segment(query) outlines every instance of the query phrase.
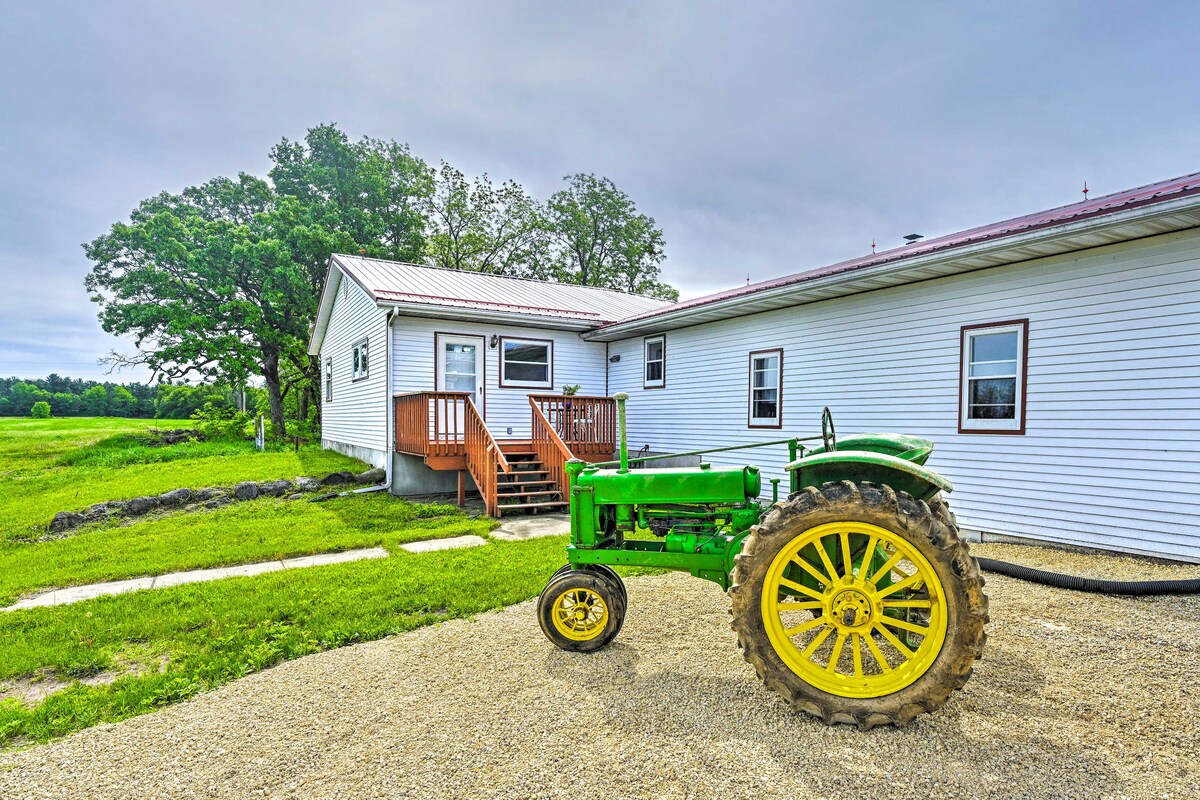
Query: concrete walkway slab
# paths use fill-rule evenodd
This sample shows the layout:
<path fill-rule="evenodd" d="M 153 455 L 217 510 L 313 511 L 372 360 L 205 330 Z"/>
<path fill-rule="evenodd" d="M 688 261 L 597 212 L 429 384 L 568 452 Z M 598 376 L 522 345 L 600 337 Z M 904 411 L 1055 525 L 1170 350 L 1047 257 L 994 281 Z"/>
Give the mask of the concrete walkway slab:
<path fill-rule="evenodd" d="M 390 554 L 382 546 L 355 550 L 226 567 L 178 572 L 160 576 L 139 578 L 72 587 L 45 592 L 22 600 L 2 610 L 5 611 L 69 604 L 102 596 L 122 594 L 143 589 L 162 588 L 191 583 L 205 582 L 224 578 L 250 576 L 287 569 L 343 563 L 366 559 L 384 558 Z"/>
<path fill-rule="evenodd" d="M 570 529 L 570 519 L 568 514 L 546 514 L 541 515 L 507 519 L 490 534 L 493 538 L 506 541 L 518 541 L 549 536 L 568 534 Z"/>
<path fill-rule="evenodd" d="M 478 535 L 464 535 L 464 536 L 427 540 L 400 545 L 401 549 L 414 554 L 453 549 L 467 548 L 484 545 L 488 542 Z"/>

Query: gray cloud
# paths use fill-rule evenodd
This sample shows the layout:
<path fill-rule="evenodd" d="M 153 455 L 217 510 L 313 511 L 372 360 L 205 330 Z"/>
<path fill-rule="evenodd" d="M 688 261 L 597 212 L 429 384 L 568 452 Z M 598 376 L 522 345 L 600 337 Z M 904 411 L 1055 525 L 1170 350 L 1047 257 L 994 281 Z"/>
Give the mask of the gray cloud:
<path fill-rule="evenodd" d="M 611 177 L 664 227 L 669 250 L 665 276 L 690 296 L 863 254 L 874 237 L 885 248 L 912 231 L 933 235 L 1076 200 L 1085 178 L 1094 195 L 1200 169 L 1196 131 L 1200 129 L 1200 62 L 1194 44 L 1200 9 L 1195 3 L 818 4 L 768 3 L 742 7 L 706 3 L 515 4 L 456 3 L 6 4 L 0 56 L 0 265 L 0 374 L 99 373 L 93 359 L 113 347 L 130 347 L 101 333 L 81 283 L 88 266 L 79 249 L 147 196 L 239 170 L 264 173 L 271 144 L 321 121 L 336 121 L 352 134 L 405 140 L 426 160 L 446 159 L 469 172 L 515 178 L 543 197 L 569 172 L 593 171 Z"/>

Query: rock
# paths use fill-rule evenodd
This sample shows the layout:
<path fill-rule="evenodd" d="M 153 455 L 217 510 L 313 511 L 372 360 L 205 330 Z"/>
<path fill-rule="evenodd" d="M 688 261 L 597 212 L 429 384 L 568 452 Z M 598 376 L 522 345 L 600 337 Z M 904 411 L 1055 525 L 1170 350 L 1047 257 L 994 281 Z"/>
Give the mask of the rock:
<path fill-rule="evenodd" d="M 209 509 L 215 509 L 225 505 L 229 504 L 230 500 L 228 497 L 218 497 L 203 503 L 203 507 Z"/>
<path fill-rule="evenodd" d="M 293 487 L 291 481 L 284 479 L 261 483 L 259 487 L 262 494 L 274 497 L 279 497 L 290 491 Z"/>
<path fill-rule="evenodd" d="M 159 504 L 165 507 L 173 507 L 183 505 L 192 502 L 195 498 L 195 492 L 188 488 L 180 488 L 165 493 L 158 496 Z"/>
<path fill-rule="evenodd" d="M 194 493 L 194 501 L 199 502 L 203 502 L 222 495 L 221 489 L 209 487 L 198 490 Z"/>
<path fill-rule="evenodd" d="M 233 496 L 238 500 L 252 500 L 258 497 L 259 493 L 259 485 L 250 481 L 239 483 L 233 487 Z"/>
<path fill-rule="evenodd" d="M 159 504 L 159 497 L 144 496 L 131 499 L 125 503 L 125 513 L 135 516 L 145 514 L 156 508 Z"/>
<path fill-rule="evenodd" d="M 72 529 L 84 523 L 84 515 L 76 512 L 63 511 L 55 514 L 49 526 L 50 532 L 57 533 Z"/>
<path fill-rule="evenodd" d="M 309 502 L 323 502 L 338 497 L 338 492 L 325 493 L 327 494 L 318 495 L 309 499 Z"/>
<path fill-rule="evenodd" d="M 355 479 L 353 474 L 347 471 L 338 471 L 330 474 L 321 479 L 320 484 L 326 486 L 353 483 Z"/>
<path fill-rule="evenodd" d="M 319 479 L 311 477 L 301 477 L 296 479 L 296 487 L 302 491 L 315 491 L 319 490 L 321 486 L 321 482 Z"/>
<path fill-rule="evenodd" d="M 297 492 L 288 495 L 285 499 L 290 500 L 295 500 L 302 499 L 305 497 L 304 493 Z"/>
<path fill-rule="evenodd" d="M 354 476 L 354 482 L 362 484 L 377 484 L 383 482 L 386 477 L 386 471 L 381 468 L 373 468 L 358 474 Z"/>

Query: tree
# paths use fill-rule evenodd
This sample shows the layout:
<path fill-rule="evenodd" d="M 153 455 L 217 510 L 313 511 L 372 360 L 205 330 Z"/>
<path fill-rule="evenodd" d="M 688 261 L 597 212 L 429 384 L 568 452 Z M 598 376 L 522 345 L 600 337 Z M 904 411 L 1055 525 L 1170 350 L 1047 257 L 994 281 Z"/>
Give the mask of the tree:
<path fill-rule="evenodd" d="M 306 264 L 310 272 L 313 301 L 321 294 L 328 259 L 334 251 L 409 262 L 420 262 L 424 252 L 428 202 L 433 190 L 433 171 L 402 143 L 366 138 L 354 142 L 334 124 L 325 124 L 309 129 L 302 143 L 284 139 L 269 152 L 274 165 L 268 174 L 280 196 L 293 198 L 311 223 L 324 231 L 325 248 L 310 251 Z M 302 348 L 289 354 L 292 367 L 285 370 L 282 394 L 295 394 L 301 420 L 307 418 L 309 407 L 320 407 L 320 365 L 316 358 L 306 356 Z M 274 429 L 282 434 L 282 425 L 274 424 Z"/>
<path fill-rule="evenodd" d="M 44 419 L 51 417 L 51 408 L 48 402 L 44 401 L 38 401 L 31 406 L 30 417 Z"/>
<path fill-rule="evenodd" d="M 109 411 L 109 392 L 103 385 L 96 385 L 85 391 L 81 397 L 80 410 L 86 416 L 106 416 Z"/>
<path fill-rule="evenodd" d="M 94 265 L 85 282 L 101 309 L 100 320 L 107 333 L 134 335 L 137 353 L 131 356 L 112 353 L 107 361 L 117 365 L 144 364 L 161 377 L 178 378 L 190 375 L 228 378 L 236 385 L 252 374 L 262 374 L 268 391 L 272 423 L 279 437 L 284 431 L 280 369 L 281 359 L 302 357 L 324 270 L 321 258 L 331 248 L 329 232 L 311 220 L 296 199 L 279 197 L 265 181 L 242 173 L 237 180 L 217 178 L 176 195 L 164 193 L 142 202 L 127 223 L 116 223 L 109 232 L 83 248 Z"/>
<path fill-rule="evenodd" d="M 495 188 L 486 173 L 470 184 L 462 172 L 443 162 L 436 176 L 435 189 L 429 203 L 430 232 L 426 244 L 427 255 L 435 266 L 505 275 L 543 277 L 548 260 L 546 231 L 540 208 L 518 183 L 510 180 Z"/>
<path fill-rule="evenodd" d="M 663 235 L 653 218 L 638 212 L 633 201 L 610 180 L 589 174 L 578 174 L 564 178 L 569 186 L 553 194 L 548 202 L 545 225 L 554 246 L 554 268 L 557 279 L 564 282 L 611 288 L 671 300 L 678 300 L 678 291 L 659 280 L 659 266 L 665 258 Z"/>
<path fill-rule="evenodd" d="M 325 124 L 309 129 L 303 143 L 284 139 L 269 152 L 274 165 L 268 174 L 278 194 L 296 199 L 313 221 L 335 235 L 331 239 L 339 251 L 353 253 L 364 251 L 367 256 L 417 263 L 424 252 L 427 201 L 433 191 L 433 171 L 404 144 L 367 138 L 354 142 L 334 124 Z"/>

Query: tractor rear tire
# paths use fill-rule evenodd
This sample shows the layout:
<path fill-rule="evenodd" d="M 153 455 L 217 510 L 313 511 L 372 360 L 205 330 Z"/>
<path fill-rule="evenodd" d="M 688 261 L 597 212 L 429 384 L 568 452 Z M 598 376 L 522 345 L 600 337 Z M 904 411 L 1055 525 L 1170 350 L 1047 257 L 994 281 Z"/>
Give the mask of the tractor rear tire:
<path fill-rule="evenodd" d="M 926 503 L 882 485 L 844 481 L 806 488 L 772 509 L 746 539 L 732 573 L 732 626 L 745 657 L 765 684 L 793 706 L 830 724 L 845 723 L 867 729 L 883 724 L 906 725 L 919 715 L 936 710 L 968 680 L 985 641 L 988 607 L 978 566 L 959 537 L 953 517 L 940 495 Z M 896 567 L 886 570 L 844 558 L 837 546 L 856 532 L 889 547 Z M 806 562 L 828 581 L 797 589 L 798 555 L 802 550 L 814 559 Z M 928 609 L 918 646 L 912 645 L 913 618 L 902 615 Z M 840 565 L 815 563 L 816 547 L 831 543 Z M 899 583 L 924 593 L 903 597 L 889 586 Z M 782 620 L 786 614 L 797 614 L 794 627 Z M 914 569 L 908 580 L 901 565 Z M 813 612 L 813 619 L 799 613 L 802 608 Z M 805 631 L 811 639 L 795 642 Z"/>
<path fill-rule="evenodd" d="M 539 625 L 549 641 L 561 649 L 576 652 L 590 652 L 601 649 L 617 636 L 623 624 L 626 608 L 624 588 L 619 578 L 589 569 L 560 571 L 550 580 L 538 599 L 537 606 Z"/>

